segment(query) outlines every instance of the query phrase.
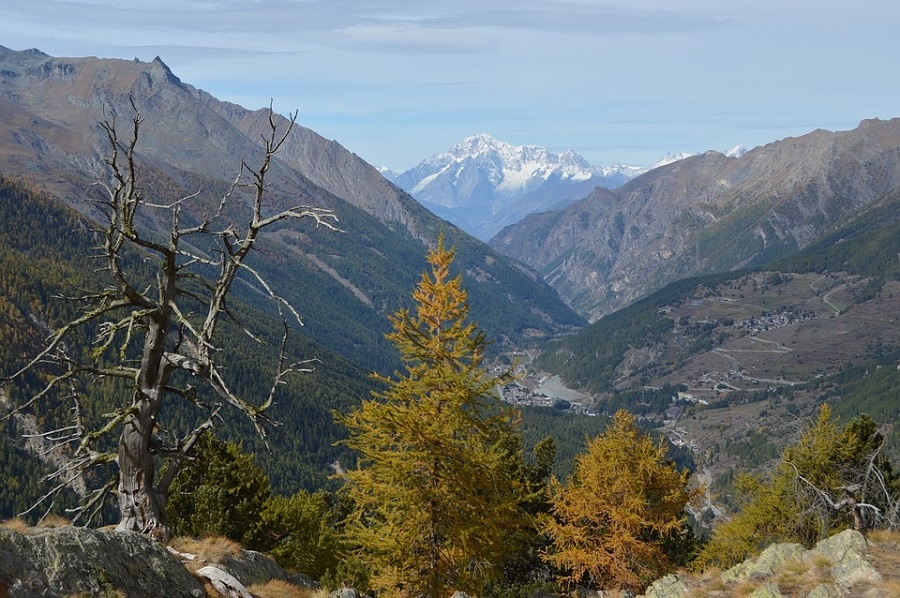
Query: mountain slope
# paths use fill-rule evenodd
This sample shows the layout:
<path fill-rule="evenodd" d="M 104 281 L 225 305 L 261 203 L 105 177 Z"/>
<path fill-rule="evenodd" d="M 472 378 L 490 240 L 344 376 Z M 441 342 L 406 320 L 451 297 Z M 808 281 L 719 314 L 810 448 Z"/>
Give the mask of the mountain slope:
<path fill-rule="evenodd" d="M 896 191 L 872 208 L 862 211 L 833 233 L 815 241 L 807 249 L 761 268 L 683 279 L 602 318 L 579 333 L 554 341 L 536 361 L 537 368 L 559 375 L 569 387 L 580 389 L 597 399 L 596 411 L 609 414 L 622 407 L 653 421 L 677 443 L 690 446 L 702 465 L 711 469 L 714 479 L 731 469 L 753 467 L 777 456 L 796 427 L 797 418 L 812 414 L 825 399 L 844 422 L 863 412 L 886 426 L 887 451 L 895 456 L 900 449 L 896 402 L 900 370 L 900 193 Z"/>
<path fill-rule="evenodd" d="M 496 140 L 484 133 L 463 140 L 445 152 L 434 155 L 408 171 L 392 176 L 393 181 L 437 214 L 455 223 L 468 232 L 485 240 L 506 225 L 517 221 L 528 214 L 567 204 L 586 195 L 596 186 L 617 187 L 638 173 L 639 169 L 621 166 L 607 168 L 595 167 L 571 150 L 559 155 L 534 145 L 516 146 Z"/>
<path fill-rule="evenodd" d="M 758 147 L 737 158 L 710 151 L 651 170 L 613 191 L 597 190 L 590 196 L 555 213 L 530 216 L 496 234 L 489 245 L 537 269 L 570 305 L 593 320 L 673 281 L 693 275 L 757 265 L 801 249 L 863 207 L 877 204 L 884 195 L 900 186 L 900 120 L 864 120 L 856 130 L 836 133 L 822 130 Z"/>
<path fill-rule="evenodd" d="M 317 373 L 292 381 L 272 415 L 286 424 L 270 437 L 275 452 L 267 454 L 245 422 L 228 420 L 223 425 L 231 438 L 244 440 L 246 449 L 257 452 L 279 492 L 324 486 L 329 465 L 341 451 L 332 445 L 341 435 L 330 410 L 345 410 L 370 393 L 372 370 L 387 374 L 399 366 L 397 354 L 382 336 L 389 329 L 387 315 L 412 302 L 410 294 L 426 265 L 423 255 L 441 232 L 457 250 L 456 271 L 462 274 L 471 299 L 471 316 L 497 344 L 526 343 L 580 327 L 583 323 L 535 273 L 503 256 L 434 215 L 382 177 L 373 168 L 337 144 L 298 126 L 270 170 L 268 196 L 272 209 L 301 205 L 319 205 L 334 209 L 344 233 L 328 231 L 304 222 L 282 226 L 260 238 L 253 267 L 300 312 L 305 324 L 291 349 L 295 359 L 321 358 Z M 3 375 L 8 374 L 10 361 L 34 353 L 44 333 L 37 322 L 61 323 L 55 295 L 71 295 L 84 288 L 96 288 L 97 280 L 79 278 L 91 269 L 66 263 L 91 246 L 91 231 L 99 219 L 102 194 L 96 183 L 108 180 L 104 161 L 109 149 L 99 122 L 113 118 L 123 139 L 130 135 L 133 102 L 143 118 L 137 152 L 144 195 L 163 205 L 197 193 L 185 206 L 182 218 L 189 220 L 218 202 L 240 170 L 242 159 L 254 166 L 260 157 L 259 133 L 268 123 L 268 111 L 251 111 L 221 101 L 179 80 L 159 58 L 149 63 L 91 58 L 52 58 L 38 51 L 16 52 L 0 47 L 0 179 L 17 189 L 6 207 L 20 211 L 2 223 L 4 269 L 0 274 L 1 289 L 34 289 L 18 300 L 10 326 L 0 313 L 5 346 Z M 246 338 L 234 338 L 238 354 L 230 370 L 240 374 L 235 390 L 253 397 L 268 391 L 258 386 L 266 377 L 264 359 Z M 271 332 L 273 309 L 253 279 L 235 286 L 242 318 Z M 170 223 L 150 208 L 140 216 L 147 235 L 166 235 Z M 72 275 L 42 278 L 58 270 Z M 51 314 L 34 321 L 36 310 Z M 282 130 L 288 121 L 275 115 Z"/>
<path fill-rule="evenodd" d="M 332 141 L 299 126 L 293 132 L 270 176 L 273 205 L 321 205 L 334 208 L 346 233 L 337 235 L 306 231 L 268 235 L 271 259 L 266 263 L 276 280 L 284 280 L 308 316 L 308 332 L 337 351 L 350 351 L 367 366 L 381 367 L 371 346 L 383 346 L 384 317 L 402 304 L 424 265 L 425 245 L 432 243 L 442 229 L 474 263 L 459 262 L 461 271 L 486 271 L 490 276 L 472 276 L 468 284 L 490 299 L 490 311 L 503 307 L 510 328 L 497 328 L 473 305 L 473 317 L 495 338 L 524 338 L 524 331 L 552 334 L 581 322 L 537 277 L 429 213 L 410 197 L 383 179 L 375 169 Z M 29 178 L 82 213 L 90 215 L 95 208 L 88 189 L 105 175 L 103 157 L 107 149 L 97 122 L 111 115 L 123 126 L 131 119 L 129 104 L 132 97 L 144 120 L 139 149 L 143 165 L 158 172 L 149 191 L 171 199 L 199 191 L 212 195 L 222 192 L 240 170 L 241 159 L 253 164 L 259 153 L 260 133 L 268 124 L 268 111 L 251 111 L 220 101 L 178 79 L 158 58 L 150 63 L 90 58 L 51 58 L 37 51 L 16 52 L 0 47 L 0 105 L 8 116 L 0 124 L 0 172 Z M 499 279 L 512 280 L 512 288 L 500 288 Z M 287 122 L 277 114 L 275 119 L 283 128 Z"/>

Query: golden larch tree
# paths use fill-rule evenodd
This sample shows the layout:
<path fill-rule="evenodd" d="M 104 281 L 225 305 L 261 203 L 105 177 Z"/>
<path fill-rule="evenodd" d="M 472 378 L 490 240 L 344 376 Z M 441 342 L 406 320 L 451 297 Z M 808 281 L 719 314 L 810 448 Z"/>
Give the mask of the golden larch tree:
<path fill-rule="evenodd" d="M 552 543 L 542 555 L 546 562 L 562 571 L 561 580 L 568 585 L 583 584 L 597 588 L 638 590 L 672 566 L 664 550 L 664 541 L 681 532 L 685 519 L 685 508 L 691 494 L 688 488 L 688 471 L 680 471 L 666 458 L 667 448 L 663 441 L 657 443 L 637 429 L 633 416 L 625 411 L 618 411 L 604 434 L 588 441 L 587 451 L 576 459 L 575 471 L 565 486 L 555 479 L 551 481 L 551 515 L 544 519 L 543 528 Z"/>
<path fill-rule="evenodd" d="M 514 379 L 511 369 L 491 376 L 482 365 L 487 344 L 483 331 L 467 321 L 468 299 L 461 277 L 450 274 L 454 251 L 444 248 L 442 237 L 426 257 L 432 271 L 424 273 L 414 293 L 415 313 L 403 308 L 390 318 L 394 329 L 388 336 L 401 354 L 406 370 L 391 377 L 376 376 L 386 387 L 347 416 L 338 416 L 349 430 L 348 445 L 360 454 L 357 468 L 346 473 L 344 491 L 353 507 L 348 523 L 349 535 L 359 548 L 359 555 L 371 570 L 371 588 L 386 596 L 450 596 L 454 590 L 479 593 L 486 583 L 498 577 L 521 532 L 531 519 L 521 506 L 528 493 L 524 480 L 517 414 L 497 400 L 496 389 Z"/>

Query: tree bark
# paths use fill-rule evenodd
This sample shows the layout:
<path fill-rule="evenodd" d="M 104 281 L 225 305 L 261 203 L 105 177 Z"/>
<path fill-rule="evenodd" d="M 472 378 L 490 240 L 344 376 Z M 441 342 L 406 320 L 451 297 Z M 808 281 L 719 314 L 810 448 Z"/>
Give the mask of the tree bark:
<path fill-rule="evenodd" d="M 137 380 L 138 387 L 132 400 L 133 416 L 124 424 L 119 443 L 118 461 L 119 469 L 118 496 L 120 511 L 120 521 L 116 529 L 123 531 L 136 531 L 153 536 L 162 541 L 168 540 L 168 529 L 165 512 L 165 497 L 158 491 L 155 481 L 155 463 L 151 445 L 162 400 L 171 370 L 165 359 L 165 343 L 168 326 L 168 319 L 164 312 L 152 321 L 146 333 L 143 358 Z"/>
<path fill-rule="evenodd" d="M 120 438 L 118 458 L 119 468 L 118 499 L 120 510 L 120 521 L 116 529 L 123 531 L 135 531 L 151 535 L 162 541 L 168 540 L 168 528 L 165 513 L 165 501 L 155 487 L 155 464 L 150 449 L 150 432 L 148 428 L 152 429 L 152 418 L 137 413 L 133 420 L 125 425 Z"/>

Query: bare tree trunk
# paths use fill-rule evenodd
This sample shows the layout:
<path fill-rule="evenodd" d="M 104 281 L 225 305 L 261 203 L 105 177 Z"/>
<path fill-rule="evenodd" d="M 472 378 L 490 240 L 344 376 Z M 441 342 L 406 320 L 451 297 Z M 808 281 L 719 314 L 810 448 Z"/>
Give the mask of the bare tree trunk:
<path fill-rule="evenodd" d="M 150 440 L 154 418 L 139 413 L 135 415 L 134 419 L 123 427 L 119 443 L 118 460 L 119 468 L 118 499 L 120 510 L 120 521 L 116 529 L 123 531 L 136 531 L 149 534 L 162 541 L 167 540 L 168 530 L 165 512 L 165 502 L 155 487 L 155 469 L 154 458 L 150 451 Z"/>
<path fill-rule="evenodd" d="M 163 396 L 171 370 L 165 358 L 165 343 L 169 320 L 164 312 L 155 317 L 146 332 L 143 357 L 132 404 L 133 412 L 131 419 L 124 424 L 119 443 L 118 460 L 119 469 L 118 498 L 120 509 L 120 521 L 116 529 L 123 531 L 136 531 L 151 535 L 162 541 L 168 540 L 168 529 L 165 512 L 165 497 L 158 490 L 155 481 L 155 463 L 151 445 Z"/>
<path fill-rule="evenodd" d="M 47 345 L 18 372 L 0 381 L 12 380 L 48 361 L 58 363 L 58 372 L 50 375 L 44 388 L 14 410 L 19 412 L 61 387 L 68 386 L 75 404 L 75 424 L 46 434 L 54 437 L 58 447 L 73 445 L 76 456 L 47 478 L 62 481 L 37 502 L 56 496 L 70 479 L 92 466 L 110 463 L 114 454 L 119 468 L 117 491 L 121 519 L 116 529 L 145 533 L 163 540 L 169 536 L 165 508 L 169 485 L 203 432 L 210 428 L 222 404 L 206 404 L 196 399 L 196 389 L 190 384 L 169 386 L 171 372 L 179 370 L 208 385 L 220 398 L 248 416 L 261 437 L 265 437 L 264 425 L 270 421 L 266 414 L 287 374 L 311 370 L 305 366 L 314 360 L 287 363 L 286 347 L 289 328 L 285 310 L 302 326 L 301 315 L 252 268 L 244 263 L 264 228 L 283 221 L 308 219 L 333 231 L 337 219 L 330 209 L 298 205 L 272 214 L 264 205 L 266 172 L 295 124 L 296 113 L 290 117 L 285 131 L 279 134 L 274 111 L 269 112 L 269 136 L 262 139 L 264 154 L 261 166 L 256 171 L 242 161 L 238 176 L 213 210 L 197 212 L 198 224 L 183 227 L 180 218 L 184 204 L 200 191 L 167 205 L 146 203 L 140 192 L 135 163 L 135 152 L 142 118 L 132 98 L 133 113 L 131 139 L 120 139 L 113 120 L 101 123 L 109 142 L 110 184 L 100 184 L 109 195 L 99 206 L 107 218 L 103 249 L 113 286 L 77 297 L 83 304 L 82 313 L 54 331 Z M 278 356 L 278 365 L 268 396 L 261 402 L 248 402 L 230 390 L 213 357 L 218 348 L 214 344 L 220 317 L 231 317 L 226 302 L 232 284 L 242 272 L 276 303 L 284 330 Z M 80 395 L 74 382 L 82 378 L 126 380 L 133 392 L 131 403 L 118 406 L 97 429 L 87 429 L 81 416 Z M 164 446 L 158 435 L 158 418 L 165 396 L 179 397 L 209 412 L 209 418 L 172 446 Z M 70 334 L 91 324 L 98 325 L 92 354 L 95 358 L 105 354 L 114 360 L 112 366 L 72 359 L 63 347 Z M 141 235 L 137 212 L 144 209 L 160 210 L 172 220 L 167 242 Z M 155 285 L 147 283 L 123 264 L 125 252 L 161 259 Z M 102 512 L 105 498 L 114 485 L 110 482 L 93 493 L 76 515 L 89 521 Z M 199 256 L 181 244 L 186 237 L 205 238 L 218 243 L 218 251 Z M 94 450 L 98 439 L 122 426 L 117 453 Z M 233 204 L 251 211 L 245 222 L 222 223 L 228 207 Z M 182 310 L 178 302 L 188 296 L 205 307 L 205 314 Z M 168 461 L 158 481 L 156 477 L 157 459 Z M 139 368 L 131 360 L 138 351 L 142 354 Z M 206 279 L 209 271 L 218 271 L 216 278 Z M 136 345 L 144 329 L 143 348 Z M 244 332 L 256 338 L 249 330 L 237 324 Z M 114 358 L 112 347 L 118 348 L 119 356 Z M 253 195 L 247 204 L 246 191 Z"/>

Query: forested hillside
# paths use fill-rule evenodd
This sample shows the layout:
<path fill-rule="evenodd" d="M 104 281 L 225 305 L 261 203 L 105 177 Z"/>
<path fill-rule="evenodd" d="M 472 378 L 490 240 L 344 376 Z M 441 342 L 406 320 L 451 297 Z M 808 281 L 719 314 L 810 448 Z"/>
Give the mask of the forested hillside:
<path fill-rule="evenodd" d="M 605 317 L 579 333 L 552 343 L 536 362 L 537 367 L 560 374 L 568 384 L 597 396 L 596 412 L 610 413 L 620 406 L 648 417 L 677 443 L 692 447 L 717 479 L 716 487 L 727 488 L 734 473 L 769 462 L 796 431 L 796 417 L 809 417 L 821 402 L 827 401 L 842 422 L 865 413 L 887 428 L 889 452 L 900 453 L 897 405 L 900 371 L 900 205 L 896 196 L 860 214 L 834 233 L 810 245 L 806 250 L 761 268 L 687 279 L 674 283 L 622 310 Z"/>
<path fill-rule="evenodd" d="M 107 285 L 96 256 L 99 239 L 90 222 L 31 187 L 0 178 L 0 333 L 5 341 L 0 345 L 0 363 L 5 374 L 14 371 L 39 350 L 50 329 L 74 317 L 80 303 L 64 299 L 80 295 L 83 290 Z M 301 487 L 314 488 L 328 486 L 326 464 L 339 459 L 348 460 L 347 452 L 333 445 L 343 434 L 333 421 L 332 410 L 346 410 L 374 387 L 365 370 L 306 338 L 295 334 L 290 349 L 296 359 L 317 358 L 314 372 L 291 378 L 273 409 L 273 418 L 282 424 L 271 431 L 272 452 L 265 451 L 249 423 L 227 413 L 219 426 L 226 437 L 243 443 L 246 450 L 256 453 L 279 492 L 291 492 Z M 4 497 L 7 516 L 12 515 L 11 500 L 19 510 L 47 490 L 39 482 L 34 456 L 25 452 L 16 436 L 29 429 L 26 420 L 15 418 L 3 421 L 7 434 L 3 435 L 5 479 L 1 487 L 10 492 Z M 273 346 L 261 347 L 234 329 L 224 334 L 234 350 L 225 358 L 236 391 L 246 396 L 265 396 L 268 391 L 268 371 L 277 355 Z M 46 426 L 70 421 L 70 404 L 64 400 L 34 404 L 34 424 L 44 431 Z M 245 303 L 240 309 L 246 324 L 271 339 L 277 339 L 278 325 L 271 314 L 262 313 Z M 183 432 L 193 408 L 188 404 L 172 404 L 162 425 L 172 433 Z M 111 395 L 126 389 L 111 387 L 97 389 L 97 403 L 89 406 L 94 413 L 101 414 L 120 398 Z M 7 385 L 4 391 L 20 401 L 40 383 L 31 376 L 29 386 Z M 85 345 L 68 347 L 73 352 L 90 353 L 91 345 L 85 338 Z"/>

